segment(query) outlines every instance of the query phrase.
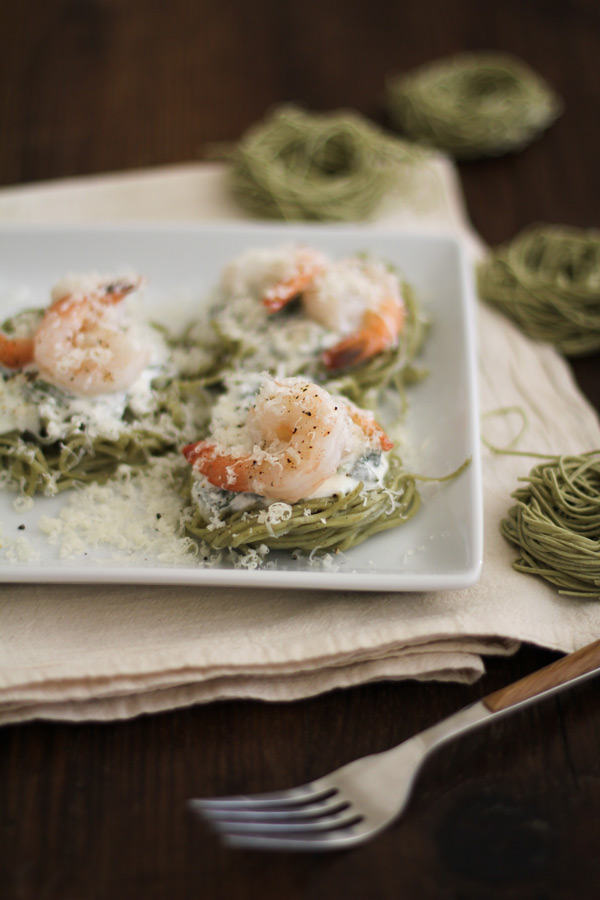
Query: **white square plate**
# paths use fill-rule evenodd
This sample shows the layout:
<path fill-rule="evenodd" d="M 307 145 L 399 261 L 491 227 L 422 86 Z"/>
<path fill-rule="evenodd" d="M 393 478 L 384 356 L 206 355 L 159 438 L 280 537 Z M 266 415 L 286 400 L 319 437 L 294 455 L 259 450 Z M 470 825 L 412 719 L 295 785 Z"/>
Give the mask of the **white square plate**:
<path fill-rule="evenodd" d="M 459 243 L 450 236 L 434 236 L 356 226 L 203 224 L 179 226 L 5 227 L 0 228 L 0 315 L 2 319 L 21 308 L 47 305 L 50 287 L 66 273 L 137 271 L 148 278 L 146 313 L 157 318 L 171 305 L 192 317 L 215 283 L 223 266 L 245 249 L 277 246 L 289 242 L 307 242 L 336 258 L 363 251 L 376 253 L 399 268 L 433 322 L 420 363 L 430 371 L 426 380 L 409 389 L 409 409 L 406 422 L 407 447 L 400 450 L 409 468 L 424 475 L 441 476 L 454 470 L 469 456 L 473 462 L 457 479 L 441 484 L 420 486 L 423 504 L 414 518 L 401 527 L 377 535 L 325 566 L 316 561 L 295 560 L 288 554 L 271 554 L 266 558 L 276 566 L 247 570 L 225 565 L 204 568 L 201 563 L 167 564 L 154 559 L 134 558 L 113 559 L 93 550 L 75 559 L 62 559 L 38 525 L 41 516 L 57 516 L 68 495 L 36 499 L 32 510 L 17 512 L 14 507 L 15 493 L 0 493 L 0 516 L 3 538 L 0 553 L 0 579 L 12 582 L 42 582 L 192 584 L 389 591 L 428 590 L 466 587 L 478 580 L 482 553 L 482 505 L 475 351 L 475 304 L 470 265 Z M 36 558 L 20 559 L 18 552 L 6 553 L 24 534 Z"/>

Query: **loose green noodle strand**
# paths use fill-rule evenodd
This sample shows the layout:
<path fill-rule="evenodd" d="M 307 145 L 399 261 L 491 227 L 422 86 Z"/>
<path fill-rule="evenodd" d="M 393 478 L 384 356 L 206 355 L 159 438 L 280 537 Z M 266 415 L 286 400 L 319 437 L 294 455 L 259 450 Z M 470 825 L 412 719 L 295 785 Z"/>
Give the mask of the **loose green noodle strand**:
<path fill-rule="evenodd" d="M 387 89 L 387 102 L 390 119 L 394 127 L 412 139 L 440 149 L 460 159 L 500 155 L 526 146 L 556 119 L 562 110 L 561 100 L 541 77 L 523 62 L 508 54 L 488 52 L 460 54 L 442 59 L 390 79 Z"/>
<path fill-rule="evenodd" d="M 548 225 L 535 225 L 526 229 L 510 242 L 496 249 L 477 269 L 478 290 L 480 297 L 503 311 L 530 337 L 553 344 L 559 351 L 569 356 L 579 356 L 596 352 L 600 347 L 600 231 Z"/>
<path fill-rule="evenodd" d="M 424 153 L 395 137 L 387 135 L 358 113 L 347 111 L 333 113 L 311 114 L 293 106 L 282 106 L 273 110 L 269 116 L 246 133 L 232 154 L 229 180 L 232 192 L 244 207 L 262 218 L 292 220 L 354 221 L 367 219 L 373 214 L 388 191 L 400 183 L 407 165 L 422 157 Z"/>

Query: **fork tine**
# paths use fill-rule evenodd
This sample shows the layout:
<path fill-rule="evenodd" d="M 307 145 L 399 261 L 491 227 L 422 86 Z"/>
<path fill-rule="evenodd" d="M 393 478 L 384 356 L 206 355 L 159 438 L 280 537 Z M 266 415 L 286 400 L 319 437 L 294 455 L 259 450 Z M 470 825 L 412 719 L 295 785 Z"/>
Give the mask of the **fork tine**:
<path fill-rule="evenodd" d="M 292 835 L 288 833 L 252 835 L 248 834 L 226 833 L 222 835 L 224 841 L 228 846 L 243 849 L 274 850 L 284 851 L 288 850 L 312 852 L 317 851 L 329 851 L 342 850 L 355 844 L 361 843 L 370 832 L 370 829 L 353 831 L 351 826 L 346 831 L 334 832 L 323 832 Z"/>
<path fill-rule="evenodd" d="M 229 835 L 246 834 L 260 836 L 291 834 L 315 835 L 347 828 L 360 822 L 363 817 L 347 807 L 339 814 L 328 816 L 322 816 L 309 822 L 303 821 L 274 822 L 258 821 L 213 821 L 214 827 L 223 835 Z"/>
<path fill-rule="evenodd" d="M 337 789 L 318 785 L 318 783 L 310 783 L 288 790 L 248 795 L 206 798 L 197 798 L 188 802 L 202 810 L 254 809 L 295 805 L 300 805 L 324 800 L 336 793 Z"/>
<path fill-rule="evenodd" d="M 312 803 L 286 807 L 281 806 L 268 808 L 264 807 L 250 808 L 223 807 L 213 808 L 198 808 L 198 812 L 206 818 L 215 823 L 224 822 L 289 822 L 310 820 L 329 815 L 339 814 L 349 807 L 348 801 L 340 798 L 335 800 L 333 797 L 324 802 Z"/>

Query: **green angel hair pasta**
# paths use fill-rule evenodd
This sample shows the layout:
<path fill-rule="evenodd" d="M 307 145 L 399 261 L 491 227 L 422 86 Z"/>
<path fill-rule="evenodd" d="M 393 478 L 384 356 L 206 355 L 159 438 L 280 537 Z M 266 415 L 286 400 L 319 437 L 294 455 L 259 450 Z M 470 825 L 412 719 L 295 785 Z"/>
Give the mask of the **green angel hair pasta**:
<path fill-rule="evenodd" d="M 459 54 L 439 60 L 390 79 L 387 90 L 387 105 L 392 125 L 408 137 L 446 152 L 459 159 L 501 155 L 528 145 L 557 118 L 562 109 L 562 103 L 556 94 L 541 77 L 523 62 L 508 54 L 492 52 Z"/>
<path fill-rule="evenodd" d="M 0 468 L 3 482 L 29 496 L 38 493 L 53 494 L 79 483 L 107 481 L 120 465 L 139 466 L 152 456 L 172 450 L 201 429 L 208 418 L 208 400 L 200 381 L 177 375 L 172 352 L 156 329 L 130 322 L 121 301 L 139 287 L 139 279 L 101 282 L 93 276 L 68 278 L 54 289 L 51 305 L 47 309 L 23 313 L 4 323 L 0 337 L 0 360 L 6 371 L 0 378 Z"/>
<path fill-rule="evenodd" d="M 358 221 L 370 218 L 388 191 L 400 184 L 407 167 L 423 155 L 417 148 L 383 132 L 358 113 L 347 111 L 311 114 L 293 106 L 275 108 L 264 121 L 257 124 L 244 135 L 231 157 L 229 177 L 230 188 L 242 206 L 262 218 L 291 220 Z"/>
<path fill-rule="evenodd" d="M 265 546 L 271 549 L 311 552 L 345 552 L 380 531 L 397 527 L 412 518 L 419 509 L 420 499 L 414 477 L 404 471 L 400 459 L 395 455 L 389 462 L 389 468 L 379 488 L 369 488 L 361 481 L 348 493 L 297 502 L 293 504 L 274 502 L 266 506 L 257 499 L 254 504 L 243 510 L 222 509 L 217 524 L 196 506 L 191 508 L 185 520 L 186 532 L 217 550 L 226 548 L 241 551 Z"/>
<path fill-rule="evenodd" d="M 481 298 L 504 312 L 529 336 L 552 344 L 567 356 L 580 356 L 600 350 L 600 231 L 539 224 L 525 229 L 511 241 L 494 250 L 477 269 L 478 292 Z"/>
<path fill-rule="evenodd" d="M 301 375 L 346 395 L 359 405 L 374 408 L 387 387 L 393 387 L 400 396 L 405 385 L 421 376 L 414 362 L 424 341 L 427 324 L 412 290 L 391 267 L 381 260 L 360 254 L 335 261 L 309 246 L 284 245 L 273 249 L 252 249 L 235 258 L 223 272 L 211 318 L 212 326 L 216 334 L 214 358 L 219 361 L 212 380 L 226 379 L 228 372 L 265 370 L 289 376 Z"/>
<path fill-rule="evenodd" d="M 554 457 L 537 465 L 521 480 L 525 483 L 512 494 L 515 503 L 501 523 L 501 533 L 513 544 L 519 548 L 520 555 L 512 565 L 519 571 L 538 576 L 559 587 L 559 593 L 583 599 L 600 599 L 600 450 L 595 450 L 581 455 Z"/>
<path fill-rule="evenodd" d="M 393 445 L 371 413 L 303 378 L 274 378 L 265 373 L 242 376 L 214 406 L 209 438 L 185 447 L 184 454 L 192 466 L 188 487 L 191 503 L 184 520 L 187 532 L 216 549 L 242 550 L 259 546 L 310 551 L 344 551 L 380 531 L 400 525 L 413 516 L 421 504 L 414 477 L 403 471 L 399 458 L 388 454 Z"/>

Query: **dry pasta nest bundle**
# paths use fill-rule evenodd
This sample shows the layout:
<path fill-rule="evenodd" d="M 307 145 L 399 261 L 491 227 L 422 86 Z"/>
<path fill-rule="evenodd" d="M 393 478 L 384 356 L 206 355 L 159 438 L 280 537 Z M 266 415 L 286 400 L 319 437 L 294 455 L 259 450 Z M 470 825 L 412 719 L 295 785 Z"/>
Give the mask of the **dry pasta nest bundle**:
<path fill-rule="evenodd" d="M 537 575 L 558 586 L 560 594 L 589 599 L 600 599 L 600 449 L 580 456 L 564 456 L 535 466 L 524 480 L 527 484 L 513 492 L 512 497 L 517 501 L 500 525 L 501 533 L 511 542 L 520 548 L 521 555 L 512 565 L 519 571 Z"/>
<path fill-rule="evenodd" d="M 385 134 L 358 113 L 343 111 L 333 113 L 311 114 L 293 106 L 275 108 L 264 121 L 257 124 L 244 135 L 231 157 L 230 187 L 239 202 L 250 211 L 264 218 L 293 220 L 353 221 L 367 218 L 374 212 L 386 192 L 399 181 L 399 164 L 415 159 L 418 154 L 401 140 Z"/>
<path fill-rule="evenodd" d="M 564 355 L 575 356 L 588 354 L 600 350 L 600 231 L 545 225 L 535 225 L 526 229 L 510 242 L 498 248 L 478 267 L 477 276 L 479 295 L 511 317 L 530 337 L 554 344 Z"/>
<path fill-rule="evenodd" d="M 278 503 L 267 506 L 259 504 L 243 511 L 221 512 L 222 524 L 218 527 L 207 521 L 198 508 L 189 509 L 185 522 L 186 531 L 195 538 L 205 542 L 214 549 L 230 549 L 242 551 L 263 546 L 279 550 L 295 550 L 311 552 L 343 552 L 377 533 L 397 526 L 411 518 L 420 507 L 420 498 L 413 476 L 403 471 L 401 461 L 392 456 L 383 487 L 365 491 L 361 482 L 350 493 L 316 499 L 300 501 L 291 505 Z M 272 509 L 277 515 L 270 514 Z"/>
<path fill-rule="evenodd" d="M 444 151 L 460 159 L 500 155 L 526 146 L 554 121 L 562 110 L 562 102 L 541 77 L 521 61 L 507 54 L 485 52 L 460 54 L 437 61 L 392 79 L 388 82 L 387 97 L 388 110 L 392 125 L 411 138 Z"/>

